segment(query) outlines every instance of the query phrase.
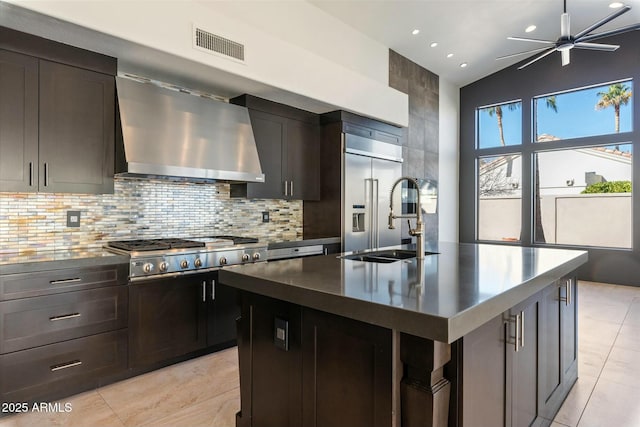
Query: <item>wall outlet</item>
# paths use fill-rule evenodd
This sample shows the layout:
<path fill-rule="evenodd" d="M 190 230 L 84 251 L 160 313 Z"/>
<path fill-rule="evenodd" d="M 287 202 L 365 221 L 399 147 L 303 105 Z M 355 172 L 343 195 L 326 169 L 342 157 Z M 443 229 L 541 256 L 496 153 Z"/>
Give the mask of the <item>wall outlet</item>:
<path fill-rule="evenodd" d="M 270 211 L 263 211 L 262 214 L 262 222 L 264 223 L 268 223 L 270 221 L 269 212 Z"/>
<path fill-rule="evenodd" d="M 67 227 L 80 227 L 80 223 L 81 211 L 67 211 Z"/>

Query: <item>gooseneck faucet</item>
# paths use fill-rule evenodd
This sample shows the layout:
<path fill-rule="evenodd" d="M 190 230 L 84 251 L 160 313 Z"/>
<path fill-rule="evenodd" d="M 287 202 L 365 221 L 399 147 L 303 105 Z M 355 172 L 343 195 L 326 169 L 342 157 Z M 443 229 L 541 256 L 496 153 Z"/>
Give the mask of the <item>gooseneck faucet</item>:
<path fill-rule="evenodd" d="M 422 259 L 425 257 L 424 240 L 424 225 L 421 213 L 422 212 L 420 194 L 420 186 L 418 182 L 415 178 L 407 177 L 401 177 L 392 185 L 390 196 L 390 210 L 388 218 L 388 229 L 395 229 L 394 220 L 397 218 L 408 218 L 409 226 L 409 235 L 416 236 L 417 240 L 416 245 L 416 255 L 417 259 Z M 393 195 L 397 185 L 404 180 L 411 182 L 414 184 L 417 190 L 417 209 L 415 214 L 398 215 L 394 215 L 393 210 Z M 409 218 L 416 218 L 416 228 L 411 229 Z"/>

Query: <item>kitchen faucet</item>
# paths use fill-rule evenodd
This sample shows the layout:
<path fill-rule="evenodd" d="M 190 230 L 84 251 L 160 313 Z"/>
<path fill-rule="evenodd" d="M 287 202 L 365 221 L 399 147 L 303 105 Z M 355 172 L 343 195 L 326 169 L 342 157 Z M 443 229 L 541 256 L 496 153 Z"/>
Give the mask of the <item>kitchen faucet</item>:
<path fill-rule="evenodd" d="M 390 210 L 388 220 L 388 229 L 395 229 L 394 223 L 394 219 L 399 218 L 408 218 L 409 226 L 409 235 L 416 236 L 417 240 L 416 245 L 416 255 L 417 259 L 423 259 L 425 255 L 424 242 L 424 236 L 425 232 L 424 228 L 424 224 L 422 220 L 422 208 L 419 190 L 420 186 L 417 179 L 409 177 L 400 177 L 393 185 L 391 189 L 390 200 Z M 417 190 L 417 206 L 415 214 L 398 215 L 394 215 L 393 210 L 393 196 L 396 186 L 404 180 L 406 180 L 413 183 Z M 416 228 L 411 228 L 409 219 L 414 217 L 416 218 Z"/>

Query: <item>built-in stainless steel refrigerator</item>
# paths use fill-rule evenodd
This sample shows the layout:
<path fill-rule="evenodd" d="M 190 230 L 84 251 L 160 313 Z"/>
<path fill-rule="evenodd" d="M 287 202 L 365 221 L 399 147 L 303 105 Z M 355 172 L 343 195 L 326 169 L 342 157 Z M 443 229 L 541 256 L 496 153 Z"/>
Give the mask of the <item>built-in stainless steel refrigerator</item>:
<path fill-rule="evenodd" d="M 402 146 L 395 145 L 351 134 L 344 134 L 343 185 L 343 211 L 344 216 L 342 237 L 345 251 L 354 251 L 401 244 L 401 226 L 392 230 L 388 229 L 389 200 L 391 188 L 395 181 L 402 176 Z M 401 187 L 394 194 L 394 209 L 400 210 Z"/>

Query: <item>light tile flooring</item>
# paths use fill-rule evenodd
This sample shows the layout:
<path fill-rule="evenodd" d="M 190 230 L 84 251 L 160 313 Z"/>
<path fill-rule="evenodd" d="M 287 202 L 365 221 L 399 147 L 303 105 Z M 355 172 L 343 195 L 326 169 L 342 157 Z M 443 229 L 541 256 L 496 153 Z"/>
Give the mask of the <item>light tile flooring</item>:
<path fill-rule="evenodd" d="M 134 426 L 175 427 L 231 427 L 235 425 L 235 414 L 239 408 L 238 363 L 236 349 L 230 349 L 179 364 L 62 400 L 71 403 L 73 410 L 65 414 L 30 413 L 0 419 L 0 427 L 42 427 L 46 426 L 113 427 Z M 640 427 L 640 316 L 640 288 L 628 287 L 586 282 L 579 282 L 579 378 L 553 423 L 553 427 Z"/>

